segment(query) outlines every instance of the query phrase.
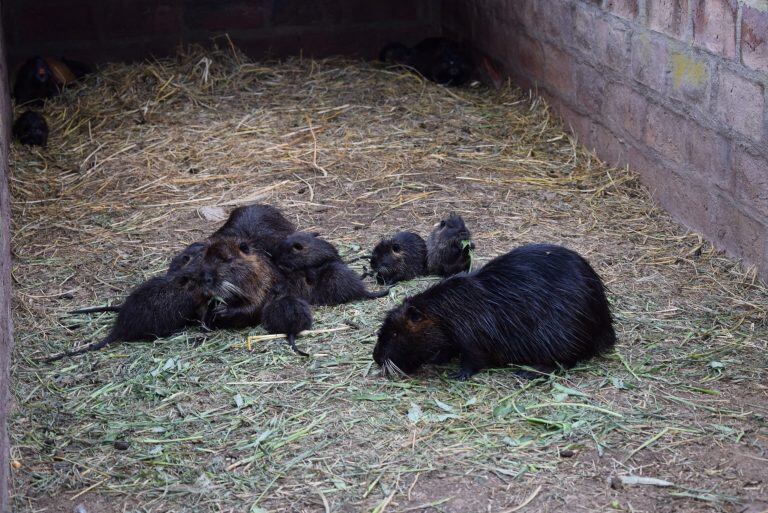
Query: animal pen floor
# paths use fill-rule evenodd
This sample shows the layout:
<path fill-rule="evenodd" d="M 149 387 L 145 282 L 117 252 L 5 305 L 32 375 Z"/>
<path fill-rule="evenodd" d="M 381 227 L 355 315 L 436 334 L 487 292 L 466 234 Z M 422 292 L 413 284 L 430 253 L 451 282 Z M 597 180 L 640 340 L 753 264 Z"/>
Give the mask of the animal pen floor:
<path fill-rule="evenodd" d="M 55 512 L 296 512 L 671 511 L 763 511 L 768 504 L 768 363 L 767 290 L 753 276 L 655 207 L 634 173 L 606 167 L 574 142 L 551 116 L 545 104 L 518 89 L 445 89 L 403 72 L 360 62 L 291 60 L 280 63 L 250 63 L 238 54 L 193 52 L 168 61 L 104 67 L 84 84 L 47 103 L 44 111 L 53 129 L 47 150 L 12 149 L 15 350 L 12 437 L 16 511 Z M 201 207 L 230 207 L 256 201 L 277 205 L 302 228 L 320 231 L 350 257 L 366 252 L 384 235 L 405 227 L 426 234 L 439 217 L 454 209 L 465 218 L 477 244 L 477 265 L 524 242 L 560 242 L 584 254 L 608 283 L 620 341 L 615 354 L 533 382 L 521 382 L 508 370 L 485 371 L 466 383 L 449 380 L 450 367 L 428 369 L 408 380 L 389 381 L 379 376 L 370 355 L 384 313 L 409 294 L 435 282 L 432 278 L 399 284 L 387 298 L 316 310 L 316 329 L 347 328 L 299 339 L 312 358 L 297 357 L 282 340 L 257 340 L 249 351 L 244 341 L 263 330 L 205 333 L 193 329 L 163 341 L 123 344 L 49 365 L 35 359 L 105 335 L 111 315 L 67 317 L 72 307 L 118 302 L 135 283 L 163 271 L 171 254 L 221 224 L 203 217 Z M 671 486 L 621 484 L 621 475 L 667 480 Z"/>

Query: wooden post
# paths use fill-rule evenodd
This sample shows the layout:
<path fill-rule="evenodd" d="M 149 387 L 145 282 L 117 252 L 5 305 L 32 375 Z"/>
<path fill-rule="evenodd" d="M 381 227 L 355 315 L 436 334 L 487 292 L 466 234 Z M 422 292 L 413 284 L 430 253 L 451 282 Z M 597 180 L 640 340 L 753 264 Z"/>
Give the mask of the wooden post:
<path fill-rule="evenodd" d="M 0 8 L 0 512 L 10 513 L 9 487 L 10 483 L 10 455 L 7 423 L 10 404 L 9 386 L 10 374 L 10 360 L 14 343 L 11 313 L 11 263 L 10 240 L 10 201 L 8 185 L 9 157 L 9 148 L 11 132 L 12 114 L 9 90 L 7 65 L 1 5 Z"/>

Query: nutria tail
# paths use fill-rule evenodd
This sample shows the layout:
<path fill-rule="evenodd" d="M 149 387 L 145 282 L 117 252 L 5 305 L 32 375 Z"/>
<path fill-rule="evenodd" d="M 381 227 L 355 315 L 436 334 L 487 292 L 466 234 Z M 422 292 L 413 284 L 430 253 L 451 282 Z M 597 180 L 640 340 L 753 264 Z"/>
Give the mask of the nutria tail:
<path fill-rule="evenodd" d="M 73 351 L 67 351 L 51 357 L 40 360 L 44 363 L 50 363 L 66 357 L 73 356 L 100 349 L 117 340 L 117 338 L 111 334 L 104 339 L 98 342 L 90 344 L 80 349 Z"/>
<path fill-rule="evenodd" d="M 377 291 L 367 291 L 367 298 L 370 299 L 382 298 L 388 295 L 391 289 L 391 288 L 381 290 Z"/>
<path fill-rule="evenodd" d="M 121 308 L 120 306 L 105 306 L 103 307 L 92 307 L 74 310 L 66 313 L 73 315 L 78 314 L 98 313 L 105 312 L 119 312 Z"/>
<path fill-rule="evenodd" d="M 299 350 L 296 344 L 296 335 L 294 334 L 287 334 L 286 337 L 289 344 L 292 349 L 298 354 L 304 357 L 308 357 L 310 355 L 300 350 Z"/>

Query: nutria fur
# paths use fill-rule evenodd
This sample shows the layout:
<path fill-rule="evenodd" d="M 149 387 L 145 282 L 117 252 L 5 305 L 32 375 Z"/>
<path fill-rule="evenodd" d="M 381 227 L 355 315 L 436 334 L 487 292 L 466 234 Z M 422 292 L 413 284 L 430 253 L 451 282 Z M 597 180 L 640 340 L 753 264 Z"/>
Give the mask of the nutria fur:
<path fill-rule="evenodd" d="M 371 269 L 379 284 L 392 284 L 427 274 L 427 250 L 425 241 L 417 234 L 403 231 L 396 234 L 391 238 L 382 240 L 377 244 L 372 253 L 370 260 Z"/>
<path fill-rule="evenodd" d="M 21 144 L 28 145 L 46 146 L 49 133 L 49 129 L 45 119 L 41 114 L 33 111 L 26 111 L 15 120 L 12 130 L 13 135 Z"/>
<path fill-rule="evenodd" d="M 166 337 L 188 326 L 200 322 L 206 309 L 206 301 L 199 286 L 191 276 L 180 274 L 173 276 L 160 276 L 152 278 L 135 288 L 128 296 L 118 310 L 117 318 L 109 334 L 101 341 L 74 351 L 69 351 L 44 360 L 51 362 L 62 358 L 100 349 L 112 343 L 122 341 L 126 342 Z"/>
<path fill-rule="evenodd" d="M 411 49 L 399 43 L 389 43 L 382 48 L 379 57 L 382 61 L 394 64 L 401 64 L 414 68 L 427 79 L 443 85 L 460 86 L 470 80 L 472 69 L 472 59 L 469 50 L 462 44 L 443 37 L 426 38 Z"/>
<path fill-rule="evenodd" d="M 471 252 L 476 248 L 471 242 L 471 235 L 462 218 L 457 214 L 451 213 L 448 218 L 440 221 L 429 235 L 426 241 L 427 253 L 427 267 L 429 274 L 444 276 L 450 276 L 461 272 L 470 270 L 471 262 Z"/>
<path fill-rule="evenodd" d="M 278 209 L 272 206 L 263 204 L 256 204 L 235 208 L 224 225 L 213 234 L 211 238 L 224 237 L 238 237 L 247 239 L 253 249 L 257 249 L 265 252 L 270 255 L 274 253 L 281 242 L 296 231 L 295 225 L 286 219 Z"/>
<path fill-rule="evenodd" d="M 612 348 L 616 340 L 609 306 L 602 281 L 586 260 L 576 253 L 560 246 L 539 244 L 520 247 L 491 261 L 478 271 L 448 278 L 423 292 L 407 299 L 399 306 L 389 312 L 380 331 L 373 357 L 386 373 L 412 373 L 423 364 L 444 361 L 455 355 L 460 358 L 460 370 L 455 376 L 465 380 L 481 369 L 515 364 L 551 369 L 559 365 L 569 369 L 577 362 L 605 353 Z"/>
<path fill-rule="evenodd" d="M 218 237 L 212 240 L 203 254 L 200 266 L 199 279 L 205 296 L 218 304 L 209 310 L 205 324 L 211 328 L 241 328 L 259 325 L 261 310 L 271 290 L 279 278 L 279 273 L 266 255 L 260 251 L 253 250 L 246 239 L 233 237 Z"/>
<path fill-rule="evenodd" d="M 278 334 L 285 334 L 290 347 L 298 354 L 302 356 L 309 356 L 308 354 L 298 349 L 296 345 L 296 336 L 303 331 L 311 328 L 313 319 L 310 306 L 306 300 L 287 294 L 284 290 L 274 294 L 272 299 L 268 301 L 263 308 L 261 318 L 263 326 L 268 333 Z"/>
<path fill-rule="evenodd" d="M 344 263 L 335 247 L 330 243 L 311 233 L 297 232 L 284 240 L 275 256 L 276 263 L 285 276 L 292 294 L 302 298 L 314 305 L 336 305 L 358 300 L 371 299 L 385 296 L 389 290 L 369 292 L 360 278 Z"/>
<path fill-rule="evenodd" d="M 183 250 L 174 256 L 171 261 L 168 268 L 167 273 L 172 274 L 188 268 L 192 268 L 196 265 L 198 265 L 206 248 L 210 245 L 210 239 L 206 239 L 208 240 L 198 241 L 189 245 Z"/>
<path fill-rule="evenodd" d="M 56 96 L 65 85 L 82 77 L 90 71 L 90 67 L 83 63 L 66 59 L 58 59 L 36 56 L 28 60 L 18 69 L 13 89 L 13 94 L 17 105 L 27 104 L 40 105 L 44 99 Z"/>

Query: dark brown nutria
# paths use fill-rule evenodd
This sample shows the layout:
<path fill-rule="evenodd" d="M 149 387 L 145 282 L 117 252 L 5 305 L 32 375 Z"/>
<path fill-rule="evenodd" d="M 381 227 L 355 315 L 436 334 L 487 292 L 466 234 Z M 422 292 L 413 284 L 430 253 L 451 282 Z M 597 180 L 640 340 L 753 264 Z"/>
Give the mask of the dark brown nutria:
<path fill-rule="evenodd" d="M 252 249 L 246 239 L 233 237 L 218 237 L 211 240 L 203 254 L 200 266 L 199 279 L 205 296 L 217 304 L 209 309 L 205 322 L 206 326 L 212 328 L 241 328 L 259 325 L 261 309 L 268 298 L 269 293 L 279 278 L 279 273 L 267 256 L 260 251 Z"/>
<path fill-rule="evenodd" d="M 66 59 L 56 59 L 49 57 L 44 58 L 39 56 L 35 56 L 25 62 L 17 72 L 13 90 L 14 97 L 17 105 L 28 104 L 42 105 L 42 100 L 57 95 L 65 85 L 78 79 L 90 72 L 90 68 L 86 64 Z"/>
<path fill-rule="evenodd" d="M 415 233 L 402 231 L 395 234 L 392 238 L 381 240 L 374 249 L 370 261 L 371 269 L 378 283 L 391 285 L 400 281 L 408 280 L 427 274 L 427 250 L 425 241 Z"/>
<path fill-rule="evenodd" d="M 69 351 L 44 360 L 51 362 L 62 358 L 100 349 L 112 343 L 122 341 L 126 342 L 166 337 L 186 327 L 200 322 L 205 312 L 207 301 L 196 281 L 189 275 L 178 274 L 174 276 L 160 276 L 152 278 L 140 285 L 131 292 L 119 308 L 117 318 L 109 334 L 102 340 L 74 351 Z"/>
<path fill-rule="evenodd" d="M 279 334 L 285 334 L 290 347 L 298 354 L 302 356 L 310 356 L 297 348 L 296 343 L 296 336 L 303 331 L 311 328 L 313 319 L 310 306 L 306 300 L 287 294 L 284 290 L 273 294 L 273 298 L 264 305 L 261 317 L 262 325 L 268 333 Z"/>
<path fill-rule="evenodd" d="M 284 240 L 275 256 L 275 260 L 287 280 L 292 294 L 302 297 L 314 305 L 336 305 L 358 300 L 378 298 L 387 295 L 388 291 L 369 292 L 358 275 L 344 263 L 335 247 L 315 234 L 303 232 L 297 232 Z"/>
<path fill-rule="evenodd" d="M 429 274 L 444 276 L 450 276 L 461 272 L 470 270 L 472 259 L 472 251 L 476 248 L 471 241 L 471 235 L 462 218 L 457 214 L 451 213 L 448 218 L 440 221 L 429 235 L 426 241 L 427 253 L 427 267 Z"/>
<path fill-rule="evenodd" d="M 33 111 L 26 111 L 15 120 L 12 130 L 13 135 L 21 144 L 28 145 L 46 146 L 49 133 L 49 129 L 45 119 L 41 114 Z"/>
<path fill-rule="evenodd" d="M 382 48 L 379 56 L 380 60 L 393 64 L 401 64 L 414 68 L 427 79 L 443 85 L 460 86 L 469 81 L 472 73 L 472 60 L 471 53 L 465 45 L 442 37 L 426 38 L 411 49 L 399 43 L 389 43 Z"/>
<path fill-rule="evenodd" d="M 222 237 L 238 237 L 247 239 L 253 248 L 264 251 L 271 255 L 275 252 L 280 243 L 289 235 L 293 234 L 296 230 L 295 225 L 286 219 L 278 209 L 272 206 L 263 204 L 255 204 L 237 208 L 233 210 L 224 225 L 213 234 L 211 238 Z"/>
<path fill-rule="evenodd" d="M 556 245 L 538 244 L 520 247 L 489 262 L 477 272 L 450 277 L 421 293 L 407 299 L 399 306 L 389 312 L 381 328 L 373 354 L 374 359 L 388 375 L 399 373 L 410 374 L 423 364 L 441 362 L 457 355 L 460 360 L 460 369 L 455 378 L 467 379 L 481 369 L 515 364 L 550 370 L 559 365 L 569 369 L 577 362 L 602 354 L 612 348 L 616 340 L 609 306 L 602 281 L 586 260 L 577 253 Z"/>
<path fill-rule="evenodd" d="M 199 263 L 205 250 L 210 243 L 210 239 L 198 241 L 191 244 L 173 257 L 166 272 L 171 274 L 178 272 L 184 269 L 190 268 Z"/>

